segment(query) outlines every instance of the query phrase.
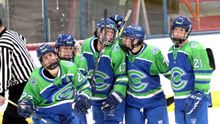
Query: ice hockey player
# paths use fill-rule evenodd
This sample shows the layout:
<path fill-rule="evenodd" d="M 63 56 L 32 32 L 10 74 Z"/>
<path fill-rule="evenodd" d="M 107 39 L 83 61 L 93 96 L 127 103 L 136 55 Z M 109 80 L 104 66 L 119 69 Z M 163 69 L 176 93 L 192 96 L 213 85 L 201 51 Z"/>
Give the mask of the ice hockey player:
<path fill-rule="evenodd" d="M 95 124 L 116 124 L 120 123 L 123 119 L 124 112 L 125 106 L 125 100 L 124 100 L 126 93 L 127 85 L 127 81 L 128 81 L 125 69 L 125 55 L 118 44 L 115 44 L 115 39 L 117 31 L 117 28 L 114 22 L 108 18 L 106 20 L 104 19 L 99 20 L 96 31 L 95 36 L 87 39 L 83 42 L 82 49 L 83 56 L 87 59 L 88 67 L 88 77 L 91 78 L 94 72 L 94 79 L 91 79 L 90 80 L 92 88 L 92 107 L 93 119 Z M 97 68 L 95 67 L 98 62 Z"/>
<path fill-rule="evenodd" d="M 174 44 L 169 50 L 168 57 L 170 62 L 169 66 L 171 73 L 171 78 L 172 88 L 174 92 L 175 114 L 175 120 L 177 124 L 191 124 L 189 123 L 198 124 L 208 124 L 208 99 L 207 95 L 210 89 L 210 83 L 211 75 L 213 71 L 210 65 L 208 55 L 204 46 L 196 41 L 189 41 L 188 38 L 191 32 L 192 28 L 192 24 L 189 18 L 181 16 L 178 16 L 174 21 L 171 27 L 171 31 L 170 36 L 171 39 Z"/>
<path fill-rule="evenodd" d="M 129 81 L 127 90 L 126 107 L 125 118 L 126 124 L 145 124 L 146 119 L 148 124 L 168 124 L 168 114 L 166 106 L 166 99 L 160 83 L 160 78 L 159 74 L 163 74 L 165 76 L 169 76 L 168 64 L 166 60 L 163 56 L 161 52 L 158 48 L 148 44 L 144 43 L 145 31 L 142 27 L 135 25 L 131 25 L 126 27 L 122 34 L 121 42 L 120 40 L 120 45 L 127 54 L 126 65 L 128 76 Z"/>
<path fill-rule="evenodd" d="M 73 112 L 73 107 L 76 112 L 81 113 L 86 113 L 88 108 L 90 108 L 91 104 L 91 90 L 88 82 L 84 75 L 79 72 L 77 67 L 74 63 L 67 61 L 60 60 L 55 52 L 52 47 L 46 44 L 42 44 L 37 50 L 37 55 L 42 65 L 43 66 L 36 69 L 32 72 L 31 76 L 26 85 L 22 95 L 18 103 L 18 114 L 21 116 L 26 118 L 31 116 L 34 112 L 38 116 L 42 118 L 51 124 L 73 124 L 75 118 Z M 35 124 L 40 124 L 44 122 L 40 119 L 33 115 L 32 119 Z M 74 101 L 75 92 L 77 92 L 78 96 Z"/>
<path fill-rule="evenodd" d="M 63 33 L 59 34 L 55 44 L 57 55 L 58 53 L 58 57 L 62 60 L 65 60 L 74 62 L 74 64 L 76 64 L 81 73 L 86 76 L 87 72 L 87 62 L 85 58 L 81 55 L 80 56 L 80 51 L 77 50 L 79 50 L 76 45 L 76 41 L 74 37 L 70 34 L 66 33 Z M 81 114 L 75 113 L 78 118 L 75 123 L 75 124 L 79 123 L 80 124 L 87 124 L 86 114 L 80 113 Z"/>
<path fill-rule="evenodd" d="M 58 54 L 58 56 L 61 60 L 65 60 L 74 62 L 77 66 L 81 73 L 85 75 L 87 74 L 87 62 L 85 58 L 81 55 L 77 45 L 76 42 L 75 38 L 70 34 L 66 33 L 62 33 L 61 35 L 60 33 L 56 41 L 55 45 L 57 54 Z"/>

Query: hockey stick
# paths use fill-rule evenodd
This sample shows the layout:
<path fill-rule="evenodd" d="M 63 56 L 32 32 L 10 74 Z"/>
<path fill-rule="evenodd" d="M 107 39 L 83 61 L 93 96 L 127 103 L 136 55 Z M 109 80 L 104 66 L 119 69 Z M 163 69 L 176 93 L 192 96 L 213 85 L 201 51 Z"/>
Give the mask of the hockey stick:
<path fill-rule="evenodd" d="M 105 45 L 104 46 L 104 41 L 103 41 L 100 52 L 99 51 L 98 57 L 96 62 L 95 67 L 92 74 L 90 81 L 90 82 L 92 89 L 94 95 L 94 91 L 97 89 L 95 89 L 96 87 L 95 86 L 94 79 L 98 66 L 99 62 L 103 52 Z M 106 40 L 106 23 L 107 13 L 107 9 L 105 9 L 104 12 L 104 38 L 101 40 Z"/>
<path fill-rule="evenodd" d="M 167 103 L 167 106 L 170 106 L 174 101 L 174 96 L 172 96 L 166 99 Z"/>
<path fill-rule="evenodd" d="M 120 37 L 124 29 L 129 18 L 132 11 L 132 10 L 129 9 L 127 12 L 127 13 L 124 19 L 124 23 L 118 35 L 118 37 Z"/>
<path fill-rule="evenodd" d="M 95 69 L 93 71 L 90 81 L 90 83 L 92 87 L 92 89 L 95 88 L 95 84 L 93 83 L 94 77 L 96 73 L 100 59 L 102 55 L 104 48 L 105 47 L 103 43 L 101 49 L 101 50 L 98 56 L 97 63 L 96 61 Z M 132 10 L 129 9 L 127 13 L 126 14 L 125 18 L 124 19 L 124 23 L 116 39 L 118 39 L 121 35 L 129 18 L 132 11 Z M 105 8 L 104 15 L 104 41 L 106 38 L 106 24 L 105 24 L 107 16 L 107 11 Z M 93 91 L 95 91 L 94 89 Z"/>
<path fill-rule="evenodd" d="M 214 71 L 216 69 L 214 56 L 211 48 L 206 48 L 206 51 L 208 55 L 209 60 L 209 64 L 213 70 Z"/>
<path fill-rule="evenodd" d="M 34 112 L 31 114 L 36 117 L 36 118 L 40 120 L 46 124 L 50 124 L 50 123 L 41 117 L 39 116 Z M 6 99 L 8 102 L 9 103 L 14 106 L 18 108 L 18 105 L 9 99 Z"/>
<path fill-rule="evenodd" d="M 120 35 L 121 36 L 124 29 L 129 18 L 132 11 L 132 10 L 129 9 L 126 14 L 126 16 L 125 16 L 123 25 L 119 33 L 118 34 L 117 39 L 116 37 L 116 41 L 119 37 L 120 39 Z M 106 106 L 102 106 L 101 108 L 102 110 L 110 105 L 106 104 Z M 111 110 L 110 113 L 111 114 L 113 115 L 113 111 L 115 110 Z"/>

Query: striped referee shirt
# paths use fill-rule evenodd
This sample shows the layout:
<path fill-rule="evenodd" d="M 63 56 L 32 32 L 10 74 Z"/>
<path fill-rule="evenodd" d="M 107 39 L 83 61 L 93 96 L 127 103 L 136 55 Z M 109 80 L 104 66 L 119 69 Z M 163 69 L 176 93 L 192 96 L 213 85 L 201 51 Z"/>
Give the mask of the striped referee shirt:
<path fill-rule="evenodd" d="M 26 41 L 26 39 L 21 35 L 11 30 L 4 28 L 0 34 L 0 93 L 4 93 L 8 88 L 8 87 L 21 83 L 26 82 L 30 76 L 31 73 L 34 69 L 34 65 L 30 55 L 25 45 Z"/>

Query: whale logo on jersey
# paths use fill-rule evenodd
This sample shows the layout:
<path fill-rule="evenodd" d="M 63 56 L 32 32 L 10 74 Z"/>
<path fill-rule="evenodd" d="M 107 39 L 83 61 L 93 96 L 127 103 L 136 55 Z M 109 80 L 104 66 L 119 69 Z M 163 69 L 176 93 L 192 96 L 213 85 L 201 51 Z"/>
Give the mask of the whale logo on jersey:
<path fill-rule="evenodd" d="M 50 86 L 45 88 L 41 94 L 42 97 L 48 101 L 45 103 L 51 103 L 53 101 L 57 101 L 66 100 L 73 99 L 74 97 L 74 90 L 72 82 L 68 82 L 67 86 L 66 84 L 64 85 L 60 85 L 54 86 L 56 85 L 50 85 Z"/>
<path fill-rule="evenodd" d="M 198 47 L 198 43 L 196 42 L 190 42 L 190 47 L 193 48 L 197 48 Z"/>
<path fill-rule="evenodd" d="M 38 81 L 36 78 L 32 77 L 29 79 L 30 84 L 34 87 L 37 85 Z"/>
<path fill-rule="evenodd" d="M 152 54 L 155 55 L 159 53 L 159 49 L 157 47 L 153 47 L 151 51 Z"/>
<path fill-rule="evenodd" d="M 187 84 L 187 80 L 183 80 L 182 77 L 186 74 L 181 68 L 175 67 L 171 70 L 171 78 L 172 76 L 171 80 L 172 84 L 172 88 L 176 91 L 178 91 L 184 89 Z"/>
<path fill-rule="evenodd" d="M 105 83 L 105 79 L 106 80 L 111 78 L 106 74 L 102 72 L 97 70 L 95 74 L 95 77 L 97 78 L 95 78 L 93 83 L 95 83 L 95 87 L 96 91 L 103 91 L 109 88 L 110 86 L 110 84 Z M 89 71 L 88 75 L 92 75 L 93 71 Z M 87 77 L 90 78 L 91 78 L 91 76 Z"/>
<path fill-rule="evenodd" d="M 114 49 L 111 49 L 115 52 L 121 51 L 120 50 L 120 46 L 116 44 L 114 44 L 112 48 Z"/>
<path fill-rule="evenodd" d="M 129 87 L 132 91 L 137 92 L 141 92 L 145 90 L 149 84 L 148 82 L 143 82 L 142 79 L 146 79 L 147 78 L 145 74 L 139 71 L 134 70 L 130 70 L 129 69 L 128 74 L 132 83 L 129 83 Z"/>
<path fill-rule="evenodd" d="M 53 99 L 56 100 L 61 100 L 72 99 L 74 96 L 74 90 L 71 83 L 68 84 L 68 85 L 64 87 L 54 94 Z"/>

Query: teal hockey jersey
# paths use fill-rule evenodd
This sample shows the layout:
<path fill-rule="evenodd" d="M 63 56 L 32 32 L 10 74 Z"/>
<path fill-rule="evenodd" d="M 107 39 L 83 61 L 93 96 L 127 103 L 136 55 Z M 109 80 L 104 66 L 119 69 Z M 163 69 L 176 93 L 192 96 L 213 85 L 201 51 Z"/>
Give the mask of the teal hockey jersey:
<path fill-rule="evenodd" d="M 209 59 L 205 48 L 199 43 L 195 41 L 191 41 L 186 43 L 181 47 L 179 48 L 175 48 L 175 46 L 172 46 L 169 50 L 168 56 L 170 64 L 169 63 L 169 67 L 171 74 L 171 78 L 172 88 L 174 92 L 175 103 L 175 107 L 179 108 L 180 109 L 184 109 L 185 101 L 184 101 L 188 96 L 191 91 L 195 90 L 199 90 L 203 91 L 207 94 L 209 93 L 210 87 L 210 83 L 211 75 L 213 71 L 209 64 Z"/>
<path fill-rule="evenodd" d="M 127 104 L 134 107 L 139 108 L 154 107 L 167 104 L 166 103 L 166 99 L 163 90 L 162 91 L 161 84 L 159 74 L 163 74 L 165 76 L 167 75 L 169 70 L 168 68 L 168 64 L 166 60 L 159 49 L 153 46 L 144 44 L 141 50 L 138 54 L 128 54 L 128 59 L 126 64 L 127 66 L 128 75 L 129 79 L 129 83 L 127 93 Z"/>
<path fill-rule="evenodd" d="M 84 75 L 79 72 L 77 67 L 74 63 L 67 61 L 61 60 L 60 63 L 60 69 L 56 78 L 52 79 L 46 77 L 43 72 L 45 68 L 44 67 L 40 67 L 36 69 L 32 72 L 31 76 L 26 85 L 20 99 L 31 99 L 34 104 L 37 108 L 37 113 L 41 113 L 64 114 L 72 113 L 73 112 L 72 105 L 74 98 L 75 92 L 77 92 L 79 96 L 81 93 L 89 98 L 91 97 L 91 91 L 89 83 L 85 77 Z"/>
<path fill-rule="evenodd" d="M 94 77 L 95 88 L 92 99 L 95 100 L 101 101 L 107 98 L 107 97 L 111 92 L 115 91 L 119 93 L 125 97 L 127 88 L 127 84 L 128 80 L 126 73 L 125 64 L 125 54 L 117 43 L 114 44 L 106 47 L 103 51 L 99 62 L 98 65 L 96 73 Z M 98 56 L 99 53 L 95 51 L 94 45 L 94 41 L 98 39 L 96 37 L 92 37 L 87 39 L 83 42 L 83 43 L 81 51 L 83 55 L 86 59 L 88 64 L 88 78 L 91 78 L 93 71 L 94 71 Z M 100 102 L 96 104 L 100 105 L 102 103 Z"/>
<path fill-rule="evenodd" d="M 77 66 L 79 71 L 84 75 L 86 75 L 88 70 L 87 67 L 87 62 L 84 56 L 82 55 L 75 55 L 72 60 L 72 62 L 74 62 Z"/>

